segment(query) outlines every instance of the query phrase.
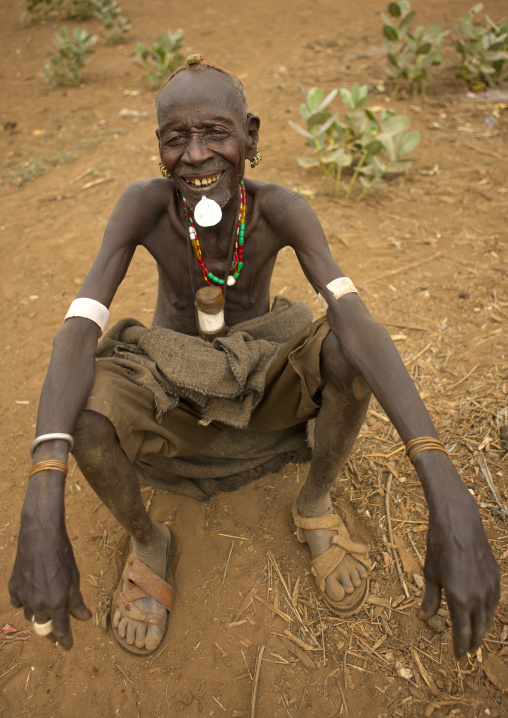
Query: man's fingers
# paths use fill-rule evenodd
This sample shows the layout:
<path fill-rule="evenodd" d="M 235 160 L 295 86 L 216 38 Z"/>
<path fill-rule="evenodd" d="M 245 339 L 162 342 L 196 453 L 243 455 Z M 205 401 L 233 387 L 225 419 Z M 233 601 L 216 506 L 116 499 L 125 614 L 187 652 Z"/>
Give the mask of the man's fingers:
<path fill-rule="evenodd" d="M 22 605 L 22 603 L 20 599 L 16 596 L 11 594 L 10 598 L 11 604 L 14 608 L 20 608 Z"/>
<path fill-rule="evenodd" d="M 472 620 L 472 631 L 469 653 L 475 653 L 481 645 L 482 641 L 490 626 L 498 599 L 497 594 L 495 590 L 493 596 L 485 600 L 485 604 L 480 607 L 473 615 Z"/>
<path fill-rule="evenodd" d="M 470 648 L 472 643 L 472 632 L 471 619 L 469 615 L 462 612 L 457 616 L 451 612 L 452 624 L 452 632 L 454 652 L 457 659 L 464 657 L 468 651 L 473 652 Z"/>
<path fill-rule="evenodd" d="M 68 611 L 64 609 L 64 610 L 53 615 L 53 635 L 56 640 L 65 650 L 70 650 L 73 645 L 72 633 L 70 623 L 70 617 Z"/>
<path fill-rule="evenodd" d="M 426 584 L 425 591 L 421 606 L 418 612 L 418 618 L 425 621 L 430 619 L 437 611 L 441 602 L 441 588 L 435 581 L 427 579 Z"/>
<path fill-rule="evenodd" d="M 70 592 L 70 612 L 73 617 L 77 619 L 82 621 L 86 621 L 90 619 L 93 615 L 91 611 L 87 608 L 83 600 L 80 590 L 75 588 L 71 587 Z"/>
<path fill-rule="evenodd" d="M 488 628 L 490 621 L 487 617 L 483 608 L 473 615 L 472 622 L 472 628 L 469 648 L 468 646 L 468 651 L 473 654 L 477 651 L 481 644 L 484 636 Z"/>

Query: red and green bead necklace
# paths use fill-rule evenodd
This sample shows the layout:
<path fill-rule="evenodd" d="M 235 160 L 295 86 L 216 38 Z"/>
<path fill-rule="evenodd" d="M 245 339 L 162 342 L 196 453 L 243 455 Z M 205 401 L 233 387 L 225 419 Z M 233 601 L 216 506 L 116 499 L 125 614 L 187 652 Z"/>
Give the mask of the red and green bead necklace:
<path fill-rule="evenodd" d="M 231 286 L 235 284 L 239 277 L 243 267 L 244 245 L 247 206 L 246 201 L 246 193 L 243 181 L 240 181 L 240 199 L 241 197 L 239 216 L 237 226 L 234 250 L 234 259 L 233 272 L 227 278 L 227 285 Z M 185 215 L 187 216 L 189 237 L 196 259 L 203 273 L 205 281 L 210 285 L 225 285 L 225 280 L 218 277 L 208 270 L 204 262 L 195 226 L 190 212 L 185 199 L 183 199 Z"/>

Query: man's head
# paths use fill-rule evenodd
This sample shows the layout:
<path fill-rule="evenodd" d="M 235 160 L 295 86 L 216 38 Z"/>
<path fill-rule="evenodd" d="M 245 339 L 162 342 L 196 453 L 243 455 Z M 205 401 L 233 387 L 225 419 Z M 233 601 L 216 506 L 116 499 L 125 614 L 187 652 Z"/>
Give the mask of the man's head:
<path fill-rule="evenodd" d="M 206 195 L 224 207 L 236 191 L 244 173 L 245 161 L 253 158 L 257 147 L 259 119 L 248 114 L 245 93 L 239 79 L 215 65 L 199 62 L 180 67 L 159 90 L 156 100 L 156 108 L 159 127 L 157 131 L 161 160 L 188 204 L 193 209 L 202 196 Z"/>

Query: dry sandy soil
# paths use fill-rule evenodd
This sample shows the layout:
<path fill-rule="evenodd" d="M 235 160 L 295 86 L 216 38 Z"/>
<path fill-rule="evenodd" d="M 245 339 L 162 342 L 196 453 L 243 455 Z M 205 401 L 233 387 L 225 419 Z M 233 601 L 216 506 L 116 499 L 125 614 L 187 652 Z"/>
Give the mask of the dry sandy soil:
<path fill-rule="evenodd" d="M 252 176 L 302 190 L 319 216 L 340 266 L 356 283 L 374 315 L 388 326 L 464 479 L 476 498 L 503 575 L 502 599 L 481 654 L 459 669 L 453 657 L 445 603 L 432 628 L 415 619 L 425 552 L 426 507 L 415 473 L 401 454 L 401 443 L 375 402 L 334 495 L 353 534 L 369 542 L 375 563 L 372 590 L 377 599 L 351 621 L 334 618 L 319 602 L 308 569 L 307 549 L 297 544 L 290 521 L 290 504 L 308 466 L 292 466 L 232 494 L 222 494 L 205 504 L 146 489 L 152 518 L 169 523 L 177 544 L 170 577 L 175 589 L 175 608 L 163 647 L 147 660 L 131 656 L 119 649 L 106 625 L 108 606 L 126 555 L 126 537 L 89 488 L 72 460 L 67 495 L 68 528 L 80 569 L 85 600 L 96 615 L 89 624 L 74 624 L 75 646 L 70 654 L 33 635 L 24 641 L 0 643 L 0 715 L 53 717 L 249 716 L 257 652 L 264 647 L 257 692 L 257 718 L 361 716 L 507 716 L 508 630 L 507 523 L 485 478 L 490 477 L 501 504 L 508 505 L 507 447 L 499 434 L 508 421 L 507 268 L 508 115 L 506 85 L 497 93 L 468 94 L 453 76 L 453 33 L 446 37 L 447 58 L 423 99 L 374 92 L 373 104 L 406 113 L 423 135 L 410 173 L 362 203 L 331 199 L 319 191 L 319 177 L 298 167 L 296 158 L 305 152 L 300 137 L 288 127 L 288 119 L 298 119 L 298 83 L 330 89 L 359 82 L 374 88 L 385 79 L 379 2 L 360 0 L 350 6 L 330 0 L 261 0 L 251 7 L 223 0 L 206 4 L 124 0 L 121 4 L 133 27 L 124 46 L 108 47 L 99 41 L 80 88 L 49 90 L 39 76 L 59 20 L 26 29 L 19 24 L 16 3 L 1 3 L 0 28 L 2 104 L 0 108 L 2 298 L 6 343 L 2 354 L 0 570 L 0 624 L 27 629 L 21 612 L 10 607 L 6 583 L 12 567 L 38 401 L 54 334 L 96 254 L 108 216 L 122 190 L 132 181 L 158 174 L 153 97 L 134 58 L 137 41 L 150 42 L 164 29 L 184 28 L 187 54 L 198 51 L 242 77 L 253 110 L 262 115 L 262 163 Z M 148 254 L 139 253 L 115 299 L 111 319 L 129 315 L 148 322 L 155 303 L 156 271 Z M 320 309 L 291 251 L 285 251 L 276 265 L 272 292 L 307 300 L 317 315 Z M 469 0 L 413 2 L 421 24 L 441 23 L 448 31 L 469 8 Z M 507 6 L 500 0 L 487 2 L 488 15 L 498 20 Z M 305 650 L 284 635 L 285 628 L 313 650 Z M 123 108 L 142 113 L 137 119 L 119 117 Z M 240 614 L 239 609 L 252 591 L 256 595 Z M 98 33 L 98 22 L 88 21 L 82 25 Z"/>

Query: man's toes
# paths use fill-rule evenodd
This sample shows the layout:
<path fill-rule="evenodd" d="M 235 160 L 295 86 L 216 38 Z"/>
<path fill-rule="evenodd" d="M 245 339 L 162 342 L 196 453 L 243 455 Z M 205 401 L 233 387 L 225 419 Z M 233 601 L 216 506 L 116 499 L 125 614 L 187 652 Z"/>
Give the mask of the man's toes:
<path fill-rule="evenodd" d="M 350 576 L 353 586 L 357 588 L 361 586 L 362 581 L 358 572 L 359 571 L 353 570 L 355 571 L 352 571 Z"/>
<path fill-rule="evenodd" d="M 129 622 L 127 628 L 125 640 L 128 645 L 133 645 L 135 644 L 136 636 L 137 623 L 133 622 Z"/>
<path fill-rule="evenodd" d="M 145 623 L 140 622 L 137 627 L 135 644 L 137 648 L 144 648 L 145 646 L 146 635 L 147 631 L 147 627 Z"/>
<path fill-rule="evenodd" d="M 113 617 L 113 626 L 117 629 L 121 620 L 122 616 L 121 612 L 118 610 L 116 610 Z"/>
<path fill-rule="evenodd" d="M 123 616 L 119 622 L 118 625 L 118 633 L 120 637 L 124 639 L 126 636 L 127 630 L 129 623 L 127 617 Z"/>
<path fill-rule="evenodd" d="M 146 633 L 144 645 L 147 650 L 152 651 L 156 649 L 160 643 L 162 639 L 163 635 L 162 629 L 157 626 L 151 625 Z"/>
<path fill-rule="evenodd" d="M 338 574 L 338 578 L 344 589 L 346 594 L 350 594 L 354 592 L 354 587 L 349 577 L 349 573 L 339 572 Z"/>
<path fill-rule="evenodd" d="M 359 563 L 357 571 L 361 579 L 366 579 L 368 576 L 369 572 L 365 566 Z"/>
<path fill-rule="evenodd" d="M 327 596 L 328 594 L 329 599 L 335 602 L 339 602 L 342 601 L 345 595 L 345 591 L 342 585 L 338 582 L 336 578 L 331 576 L 326 579 L 325 588 Z"/>

